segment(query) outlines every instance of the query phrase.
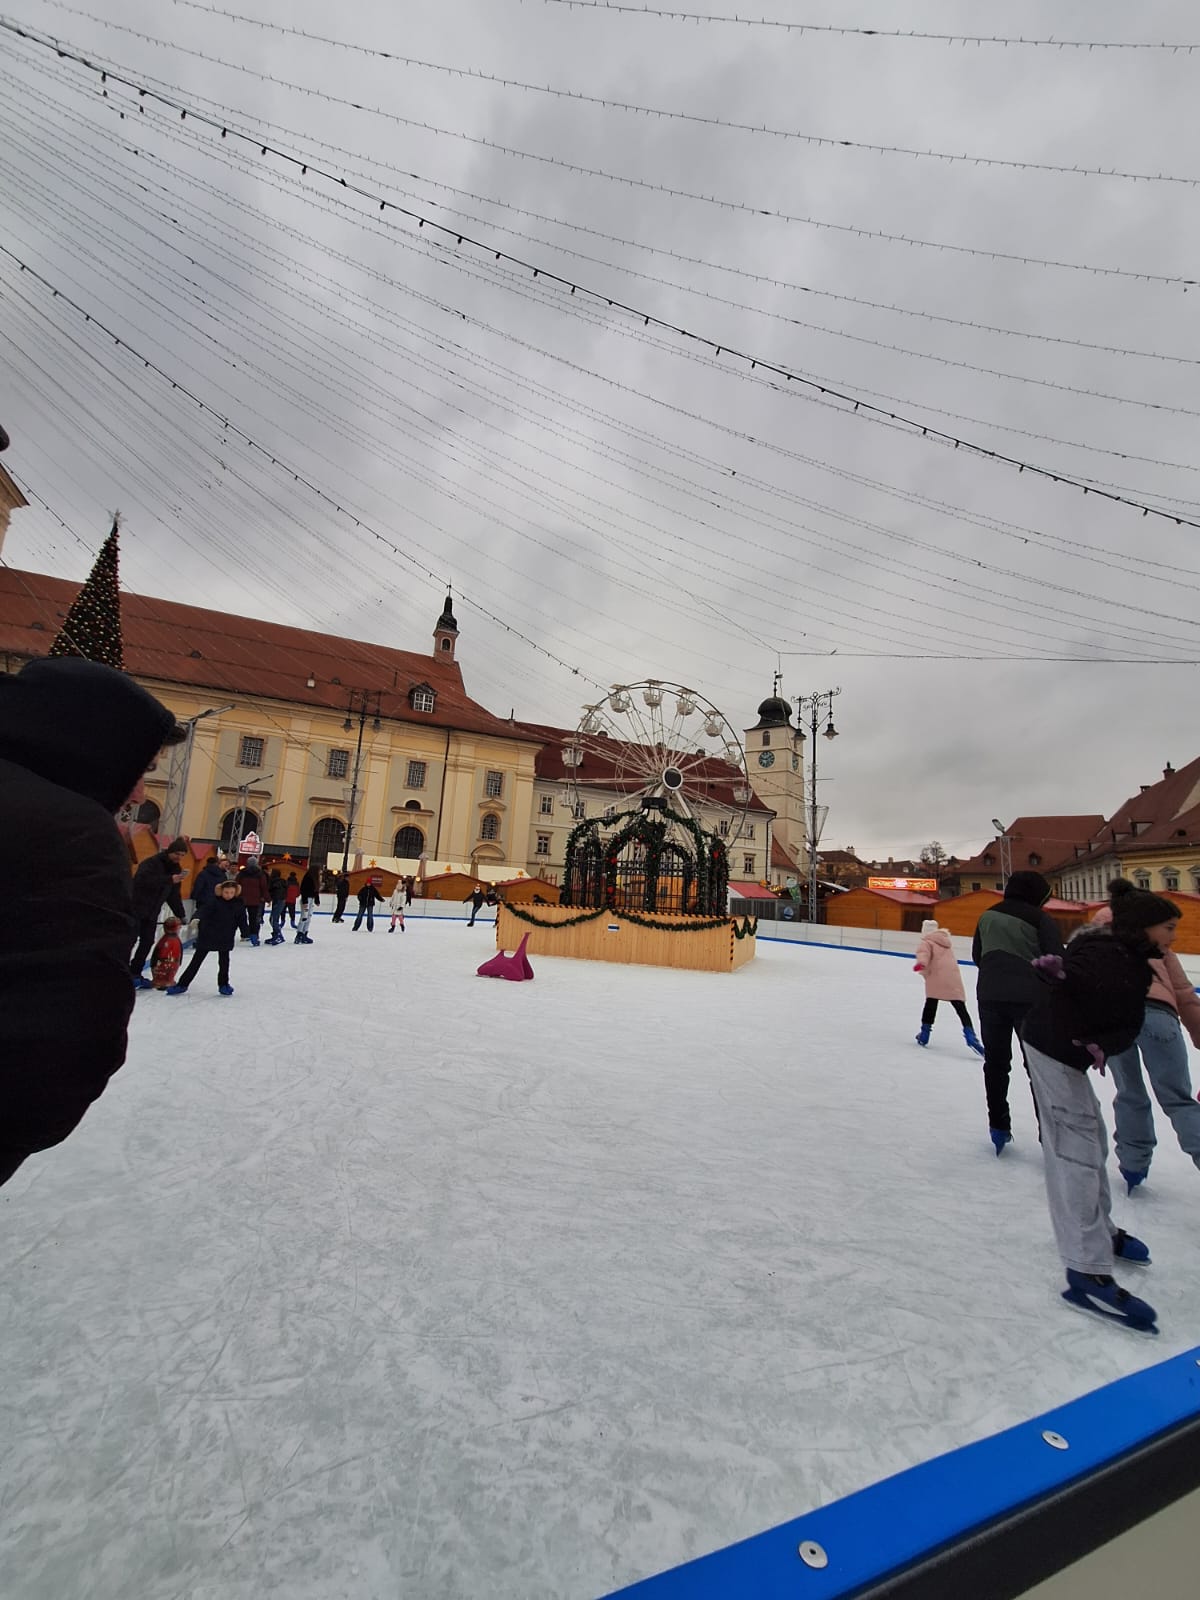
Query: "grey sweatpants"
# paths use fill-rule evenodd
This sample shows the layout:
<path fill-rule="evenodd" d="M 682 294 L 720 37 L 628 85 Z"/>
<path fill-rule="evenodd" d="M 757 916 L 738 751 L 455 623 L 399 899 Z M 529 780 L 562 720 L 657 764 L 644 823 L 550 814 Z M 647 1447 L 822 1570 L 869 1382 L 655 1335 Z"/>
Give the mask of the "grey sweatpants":
<path fill-rule="evenodd" d="M 1024 1049 L 1039 1113 L 1046 1187 L 1051 1220 L 1060 1254 L 1066 1268 L 1090 1275 L 1111 1275 L 1113 1268 L 1113 1238 L 1115 1231 L 1111 1219 L 1111 1196 L 1106 1169 L 1108 1145 L 1101 1109 L 1087 1074 L 1063 1064 L 1025 1043 Z"/>

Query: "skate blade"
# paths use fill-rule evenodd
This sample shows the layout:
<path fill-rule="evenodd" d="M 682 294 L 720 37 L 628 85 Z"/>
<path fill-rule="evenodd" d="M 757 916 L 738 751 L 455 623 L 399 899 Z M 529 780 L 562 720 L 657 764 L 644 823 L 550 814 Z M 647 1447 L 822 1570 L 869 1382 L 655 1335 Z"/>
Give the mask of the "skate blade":
<path fill-rule="evenodd" d="M 1061 1298 L 1070 1310 L 1113 1325 L 1131 1333 L 1144 1337 L 1157 1337 L 1160 1331 L 1156 1323 L 1147 1324 L 1133 1321 L 1117 1313 L 1100 1308 L 1084 1297 L 1079 1298 L 1070 1290 L 1062 1292 Z"/>

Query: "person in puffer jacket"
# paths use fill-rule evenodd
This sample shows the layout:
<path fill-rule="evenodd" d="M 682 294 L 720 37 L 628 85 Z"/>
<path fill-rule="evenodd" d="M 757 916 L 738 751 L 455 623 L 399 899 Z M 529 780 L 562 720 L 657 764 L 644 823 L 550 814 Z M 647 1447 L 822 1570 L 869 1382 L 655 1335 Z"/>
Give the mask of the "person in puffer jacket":
<path fill-rule="evenodd" d="M 1200 1169 L 1200 1106 L 1194 1099 L 1184 1032 L 1200 1047 L 1200 999 L 1174 951 L 1165 949 L 1150 962 L 1154 977 L 1147 995 L 1145 1020 L 1134 1046 L 1108 1059 L 1117 1091 L 1114 1103 L 1116 1155 L 1129 1194 L 1146 1180 L 1156 1142 L 1153 1114 L 1142 1070 L 1148 1076 L 1159 1106 L 1168 1115 L 1181 1148 Z M 1112 903 L 1137 890 L 1127 879 L 1117 878 L 1108 885 Z M 1112 925 L 1112 904 L 1101 908 L 1092 919 L 1093 925 Z"/>
<path fill-rule="evenodd" d="M 926 920 L 922 925 L 922 937 L 916 952 L 914 970 L 924 976 L 926 999 L 916 1040 L 919 1045 L 927 1047 L 940 1000 L 951 1004 L 962 1026 L 964 1039 L 970 1049 L 982 1055 L 983 1047 L 975 1033 L 971 1016 L 965 1002 L 965 991 L 951 935 L 934 920 Z"/>
<path fill-rule="evenodd" d="M 1155 975 L 1151 964 L 1170 948 L 1180 912 L 1169 900 L 1141 890 L 1113 896 L 1111 926 L 1085 928 L 1072 939 L 1064 954 L 1036 957 L 1032 966 L 1045 986 L 1022 1026 L 1022 1042 L 1039 1111 L 1046 1187 L 1052 1224 L 1068 1279 L 1063 1298 L 1076 1307 L 1143 1332 L 1157 1332 L 1154 1309 L 1115 1283 L 1111 1273 L 1114 1259 L 1149 1264 L 1147 1245 L 1113 1225 L 1106 1165 L 1107 1141 L 1102 1113 L 1087 1074 L 1094 1067 L 1103 1073 L 1107 1060 L 1132 1048 L 1144 1025 L 1146 997 Z"/>

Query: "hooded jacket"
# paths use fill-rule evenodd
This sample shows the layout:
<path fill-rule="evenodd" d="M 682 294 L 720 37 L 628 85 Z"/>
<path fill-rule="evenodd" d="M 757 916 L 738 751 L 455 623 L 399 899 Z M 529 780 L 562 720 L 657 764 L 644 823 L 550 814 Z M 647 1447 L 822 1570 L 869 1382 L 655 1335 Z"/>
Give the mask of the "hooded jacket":
<path fill-rule="evenodd" d="M 170 712 L 125 674 L 77 657 L 31 661 L 15 676 L 0 675 L 0 835 L 11 843 L 6 855 L 6 897 L 11 914 L 0 921 L 0 1184 L 5 1181 L 28 1154 L 64 1140 L 124 1060 L 133 993 L 128 964 L 133 931 L 129 859 L 113 818 L 175 725 Z"/>
<path fill-rule="evenodd" d="M 174 915 L 183 921 L 184 913 L 179 884 L 174 881 L 177 876 L 182 876 L 183 865 L 180 859 L 161 851 L 139 864 L 134 876 L 131 890 L 133 915 L 136 922 L 142 922 L 157 918 L 165 900 Z"/>
<path fill-rule="evenodd" d="M 257 862 L 252 860 L 237 874 L 237 881 L 241 887 L 242 902 L 248 907 L 260 907 L 267 903 L 269 896 L 268 881 Z"/>
<path fill-rule="evenodd" d="M 1036 976 L 1038 996 L 1020 1031 L 1025 1043 L 1066 1065 L 1085 1072 L 1094 1062 L 1085 1046 L 1095 1043 L 1108 1058 L 1132 1047 L 1143 1026 L 1147 993 L 1154 975 L 1150 960 L 1159 953 L 1142 931 L 1117 935 L 1105 927 L 1089 927 L 1076 934 L 1065 949 L 1062 978 Z"/>
<path fill-rule="evenodd" d="M 218 862 L 211 865 L 206 865 L 197 876 L 193 885 L 193 900 L 197 914 L 202 906 L 213 898 L 217 884 L 226 880 L 227 876 L 226 870 Z"/>
<path fill-rule="evenodd" d="M 1040 873 L 1023 871 L 1012 874 L 1006 886 L 1002 903 L 982 913 L 974 936 L 972 954 L 979 971 L 976 994 L 981 1007 L 990 1003 L 1034 1004 L 1040 993 L 1039 979 L 1031 963 L 1040 954 L 1063 954 L 1064 946 L 1056 924 L 1040 907 L 1050 894 L 1050 885 Z"/>
<path fill-rule="evenodd" d="M 951 936 L 947 929 L 937 928 L 924 934 L 915 954 L 915 964 L 923 970 L 927 998 L 942 1001 L 965 1001 L 965 990 Z"/>

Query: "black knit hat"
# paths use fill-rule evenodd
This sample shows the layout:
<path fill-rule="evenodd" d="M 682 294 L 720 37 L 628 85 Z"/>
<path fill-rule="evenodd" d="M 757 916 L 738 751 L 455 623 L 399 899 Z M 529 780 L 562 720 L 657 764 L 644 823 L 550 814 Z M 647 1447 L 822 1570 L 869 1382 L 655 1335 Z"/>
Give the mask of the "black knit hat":
<path fill-rule="evenodd" d="M 1037 872 L 1024 870 L 1012 873 L 1004 886 L 1004 897 L 1022 902 L 1038 908 L 1051 896 L 1051 885 L 1043 875 Z"/>
<path fill-rule="evenodd" d="M 1170 921 L 1179 919 L 1181 910 L 1169 900 L 1146 890 L 1138 889 L 1126 879 L 1118 878 L 1109 883 L 1110 901 L 1115 931 L 1136 932 Z"/>

